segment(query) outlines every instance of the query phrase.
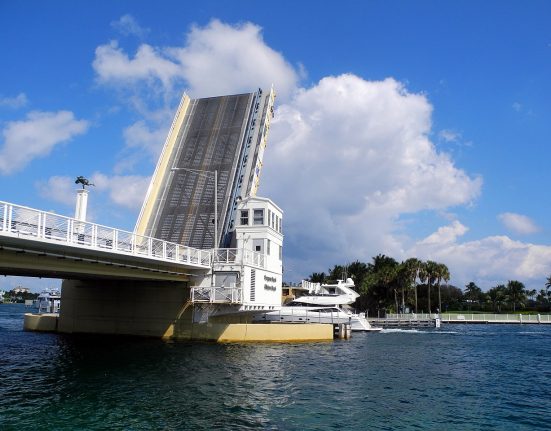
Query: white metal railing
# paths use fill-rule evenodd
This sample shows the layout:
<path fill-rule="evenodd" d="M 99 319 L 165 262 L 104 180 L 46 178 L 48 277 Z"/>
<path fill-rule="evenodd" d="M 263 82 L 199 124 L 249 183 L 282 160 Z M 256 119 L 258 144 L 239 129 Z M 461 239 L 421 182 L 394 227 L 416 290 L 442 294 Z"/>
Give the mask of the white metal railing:
<path fill-rule="evenodd" d="M 317 292 L 320 290 L 321 284 L 322 283 L 316 283 L 306 280 L 302 280 L 301 282 L 301 286 L 303 289 L 307 289 L 310 292 Z"/>
<path fill-rule="evenodd" d="M 237 249 L 216 249 L 214 252 L 214 264 L 246 264 L 262 268 L 266 268 L 266 256 L 263 254 L 249 250 Z"/>
<path fill-rule="evenodd" d="M 387 313 L 385 318 L 388 319 L 412 320 L 421 320 L 434 319 L 439 316 L 437 315 L 439 314 L 433 313 L 401 313 L 395 314 L 397 313 Z"/>
<path fill-rule="evenodd" d="M 440 315 L 442 322 L 480 322 L 515 323 L 519 322 L 530 323 L 551 323 L 551 315 L 547 314 L 511 314 L 475 313 L 443 313 Z M 386 319 L 415 320 L 433 319 L 439 315 L 435 313 L 414 313 L 404 314 L 386 313 Z"/>
<path fill-rule="evenodd" d="M 469 313 L 444 313 L 442 316 L 442 320 L 448 322 L 476 321 L 495 322 L 509 322 L 514 323 L 518 322 L 531 323 L 551 323 L 551 315 L 547 314 L 503 314 Z"/>
<path fill-rule="evenodd" d="M 162 240 L 133 233 L 52 213 L 0 201 L 0 235 L 38 240 L 51 243 L 57 242 L 68 245 L 91 249 L 95 249 L 129 255 L 143 256 L 151 259 L 193 265 L 209 269 L 211 265 L 211 251 L 197 249 Z"/>
<path fill-rule="evenodd" d="M 226 287 L 213 286 L 209 287 L 191 287 L 191 302 L 194 303 L 200 302 L 207 303 L 242 303 L 243 301 L 242 295 L 243 291 L 241 287 Z"/>

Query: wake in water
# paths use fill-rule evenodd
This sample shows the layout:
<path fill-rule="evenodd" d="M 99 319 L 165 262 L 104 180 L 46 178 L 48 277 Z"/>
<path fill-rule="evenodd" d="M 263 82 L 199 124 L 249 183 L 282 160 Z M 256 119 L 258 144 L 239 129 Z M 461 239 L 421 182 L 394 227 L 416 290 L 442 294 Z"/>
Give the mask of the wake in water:
<path fill-rule="evenodd" d="M 381 331 L 381 333 L 403 333 L 426 334 L 456 334 L 459 332 L 455 331 L 450 331 L 428 330 L 409 329 L 393 328 L 386 328 Z"/>
<path fill-rule="evenodd" d="M 551 336 L 551 334 L 550 332 L 542 331 L 521 331 L 523 332 L 518 332 L 519 335 L 544 335 Z"/>

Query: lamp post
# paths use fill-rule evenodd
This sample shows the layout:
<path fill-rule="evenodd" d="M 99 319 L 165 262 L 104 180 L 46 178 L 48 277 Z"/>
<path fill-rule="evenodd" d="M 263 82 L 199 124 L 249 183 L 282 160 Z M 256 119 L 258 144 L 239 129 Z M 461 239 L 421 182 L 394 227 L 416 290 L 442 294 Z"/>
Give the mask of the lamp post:
<path fill-rule="evenodd" d="M 218 242 L 218 170 L 212 170 L 214 171 L 179 167 L 172 167 L 171 170 L 172 172 L 181 170 L 186 171 L 192 172 L 203 176 L 207 178 L 212 178 L 211 175 L 213 176 L 214 180 L 214 210 L 215 214 L 214 223 L 214 235 L 213 250 L 216 250 L 218 247 L 217 240 Z"/>

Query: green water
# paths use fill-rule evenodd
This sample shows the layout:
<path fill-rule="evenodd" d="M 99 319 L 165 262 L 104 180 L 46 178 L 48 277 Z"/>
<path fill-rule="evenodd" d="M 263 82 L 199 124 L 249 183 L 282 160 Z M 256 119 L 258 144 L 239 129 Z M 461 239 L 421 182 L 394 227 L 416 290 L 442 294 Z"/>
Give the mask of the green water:
<path fill-rule="evenodd" d="M 352 340 L 306 344 L 235 344 L 167 343 L 156 340 L 81 336 L 77 337 L 25 332 L 21 330 L 24 307 L 17 305 L 0 305 L 0 430 L 334 430 L 516 430 L 551 429 L 551 326 L 525 325 L 470 325 L 444 326 L 441 330 L 391 331 L 379 334 L 354 334 Z"/>

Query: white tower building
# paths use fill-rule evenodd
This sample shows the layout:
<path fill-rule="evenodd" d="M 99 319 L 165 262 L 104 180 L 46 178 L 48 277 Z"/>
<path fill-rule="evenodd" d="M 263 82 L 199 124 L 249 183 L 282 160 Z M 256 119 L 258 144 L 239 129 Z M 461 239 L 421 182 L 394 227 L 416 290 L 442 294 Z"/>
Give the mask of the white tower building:
<path fill-rule="evenodd" d="M 227 314 L 280 309 L 282 297 L 282 247 L 283 243 L 282 222 L 282 210 L 269 199 L 260 197 L 248 197 L 237 204 L 236 225 L 232 233 L 232 248 L 214 250 L 215 255 L 212 272 L 209 276 L 196 280 L 197 285 L 192 288 L 192 302 L 198 304 L 205 303 L 216 304 L 216 309 L 204 310 L 201 319 L 205 319 L 207 314 Z"/>

